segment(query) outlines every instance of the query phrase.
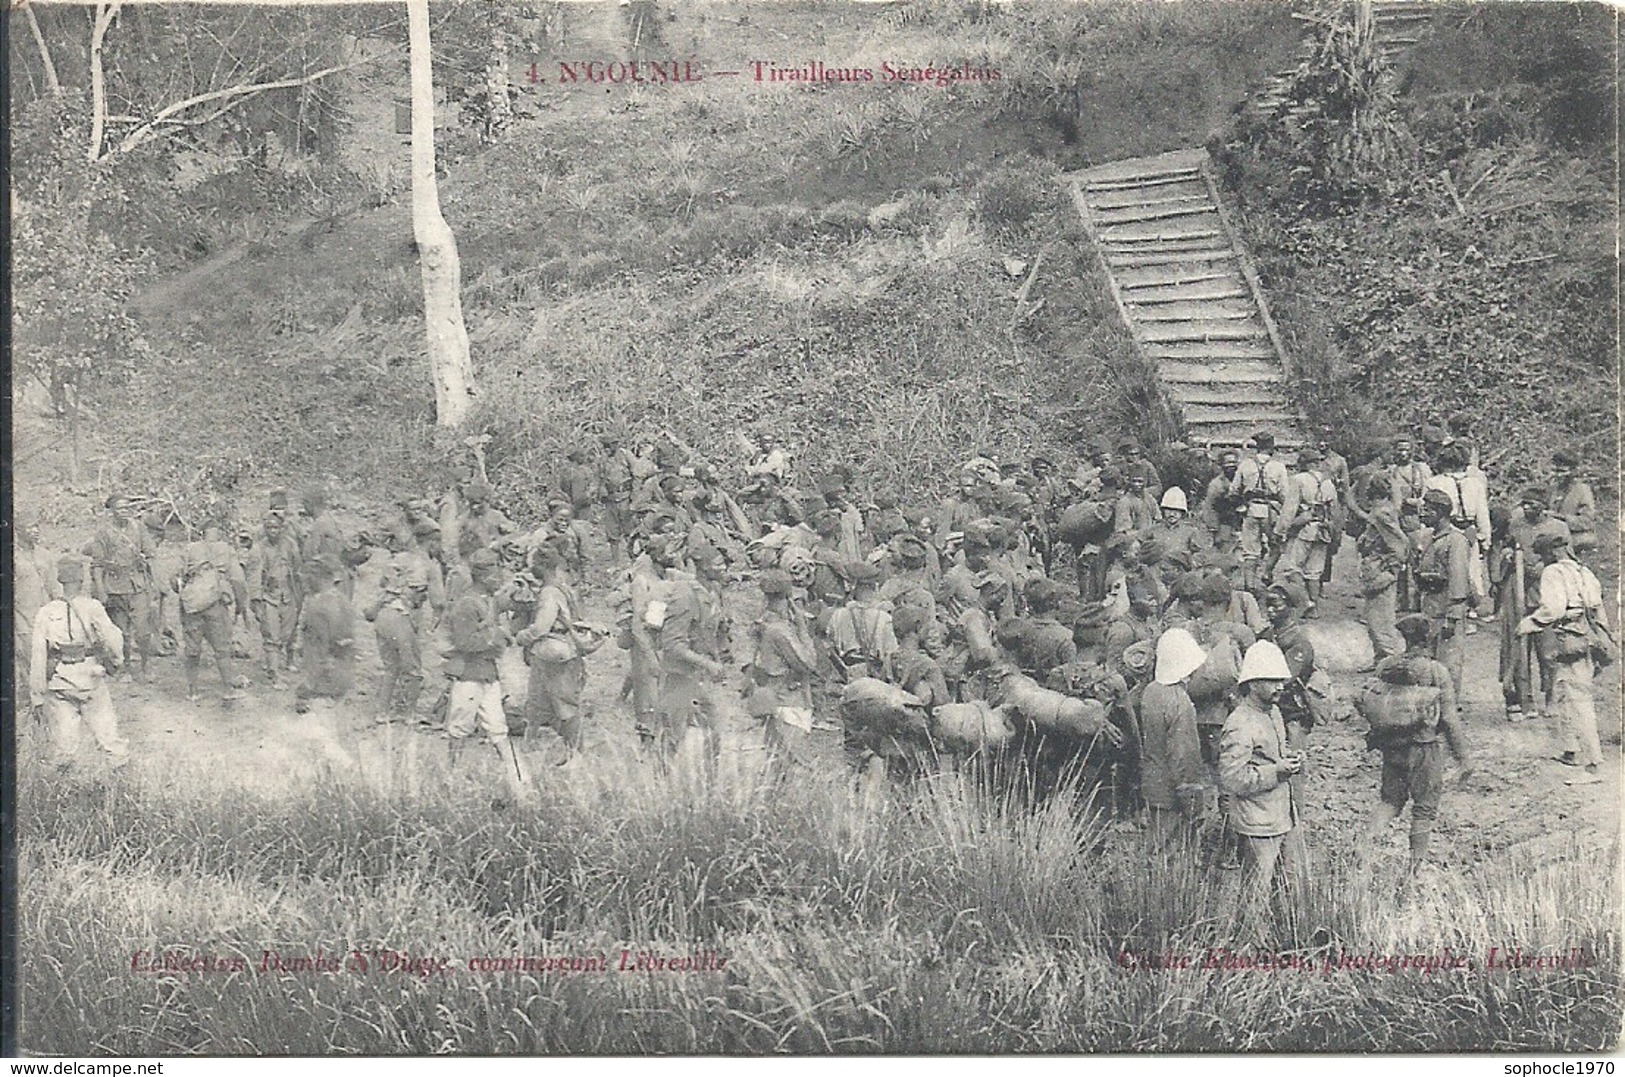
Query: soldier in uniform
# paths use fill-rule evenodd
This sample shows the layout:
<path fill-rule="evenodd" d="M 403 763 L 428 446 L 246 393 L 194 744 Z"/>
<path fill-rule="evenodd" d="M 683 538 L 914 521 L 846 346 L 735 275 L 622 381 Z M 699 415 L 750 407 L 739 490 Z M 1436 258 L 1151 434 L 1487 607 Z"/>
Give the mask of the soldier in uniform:
<path fill-rule="evenodd" d="M 234 673 L 232 634 L 233 610 L 246 610 L 248 603 L 247 586 L 236 554 L 222 538 L 218 528 L 208 527 L 201 539 L 188 543 L 184 548 L 172 588 L 179 596 L 183 639 L 183 666 L 186 676 L 188 701 L 198 700 L 198 677 L 204 642 L 210 646 L 220 677 L 226 703 L 242 698 L 241 684 Z"/>
<path fill-rule="evenodd" d="M 453 601 L 447 615 L 447 632 L 450 644 L 446 672 L 451 682 L 447 719 L 450 761 L 454 767 L 459 763 L 467 740 L 477 732 L 484 733 L 496 752 L 505 783 L 516 800 L 528 800 L 533 792 L 526 763 L 510 740 L 497 664 L 509 641 L 496 595 L 503 581 L 500 561 L 493 551 L 479 548 L 467 558 L 471 585 Z"/>
<path fill-rule="evenodd" d="M 256 536 L 244 566 L 245 584 L 249 605 L 260 627 L 265 674 L 273 687 L 279 686 L 281 671 L 292 665 L 296 620 L 302 599 L 302 562 L 296 541 L 287 531 L 285 518 L 272 512 L 262 522 L 260 535 Z"/>
<path fill-rule="evenodd" d="M 29 652 L 28 691 L 30 706 L 42 713 L 50 735 L 50 756 L 60 769 L 70 765 L 77 750 L 81 726 L 88 726 L 98 746 L 119 766 L 128 759 L 128 743 L 121 737 L 106 681 L 108 669 L 116 669 L 123 662 L 124 644 L 121 633 L 99 601 L 80 593 L 84 568 L 76 558 L 63 558 L 57 567 L 56 578 L 63 595 L 44 603 L 34 618 Z"/>
<path fill-rule="evenodd" d="M 355 661 L 355 610 L 341 588 L 347 574 L 341 562 L 330 557 L 318 557 L 309 564 L 305 578 L 307 598 L 303 605 L 303 620 L 301 636 L 303 680 L 296 690 L 296 713 L 307 713 L 312 698 L 325 698 L 336 702 L 347 695 L 354 683 Z"/>
<path fill-rule="evenodd" d="M 1242 514 L 1239 542 L 1244 568 L 1243 586 L 1249 590 L 1259 590 L 1267 578 L 1280 551 L 1271 547 L 1270 539 L 1287 498 L 1290 477 L 1284 463 L 1275 456 L 1275 440 L 1272 434 L 1260 431 L 1254 437 L 1255 452 L 1239 462 L 1229 490 L 1230 500 L 1239 505 Z"/>
<path fill-rule="evenodd" d="M 532 723 L 553 728 L 570 753 L 580 752 L 584 744 L 581 697 L 585 684 L 586 667 L 582 635 L 586 630 L 578 626 L 580 604 L 566 578 L 564 561 L 555 548 L 543 545 L 529 555 L 529 572 L 537 582 L 535 609 L 530 624 L 516 634 L 513 642 L 524 650 L 529 671 L 526 700 L 527 727 Z"/>
<path fill-rule="evenodd" d="M 659 636 L 660 686 L 659 690 L 660 736 L 663 753 L 668 758 L 678 750 L 689 725 L 699 725 L 705 734 L 708 765 L 714 767 L 720 755 L 721 735 L 714 688 L 728 673 L 721 656 L 726 652 L 721 634 L 721 609 L 708 585 L 726 573 L 720 556 L 713 553 L 696 561 L 697 575 L 669 570 L 666 579 L 673 585 Z"/>
<path fill-rule="evenodd" d="M 817 676 L 817 650 L 807 623 L 789 604 L 794 587 L 788 573 L 778 569 L 767 569 L 758 580 L 765 600 L 764 614 L 755 629 L 756 651 L 749 667 L 750 683 L 748 710 L 753 718 L 763 723 L 765 749 L 777 760 L 799 764 L 808 763 L 806 743 L 812 729 L 813 713 L 812 685 Z"/>
<path fill-rule="evenodd" d="M 379 693 L 377 721 L 386 724 L 396 719 L 410 720 L 418 703 L 424 683 L 422 652 L 417 618 L 429 595 L 429 576 L 421 564 L 396 561 L 386 572 L 382 585 L 384 600 L 374 616 L 374 629 L 380 658 L 384 671 Z"/>
<path fill-rule="evenodd" d="M 1436 687 L 1439 691 L 1440 711 L 1432 721 L 1401 734 L 1379 738 L 1372 734 L 1367 745 L 1382 752 L 1381 798 L 1367 826 L 1367 842 L 1377 841 L 1409 801 L 1412 811 L 1410 838 L 1411 870 L 1425 862 L 1444 787 L 1444 745 L 1463 768 L 1463 776 L 1470 772 L 1464 736 L 1459 722 L 1451 671 L 1432 657 L 1434 621 L 1422 614 L 1410 614 L 1400 620 L 1397 627 L 1405 641 L 1405 652 L 1380 660 L 1375 671 L 1377 679 L 1401 684 Z"/>
<path fill-rule="evenodd" d="M 134 654 L 139 655 L 140 674 L 145 677 L 153 645 L 150 633 L 152 590 L 151 562 L 156 553 L 155 544 L 125 495 L 113 493 L 104 504 L 109 514 L 83 552 L 91 561 L 91 596 L 101 605 L 120 631 L 124 653 L 121 661 L 127 665 Z"/>

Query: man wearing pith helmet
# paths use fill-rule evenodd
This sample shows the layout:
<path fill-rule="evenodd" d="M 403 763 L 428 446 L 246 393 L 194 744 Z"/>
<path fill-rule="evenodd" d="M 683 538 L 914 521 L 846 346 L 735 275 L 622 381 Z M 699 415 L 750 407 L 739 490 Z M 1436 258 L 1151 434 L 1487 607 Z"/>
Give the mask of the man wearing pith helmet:
<path fill-rule="evenodd" d="M 1213 544 L 1210 534 L 1190 516 L 1187 495 L 1181 487 L 1171 485 L 1163 493 L 1159 503 L 1160 522 L 1151 532 L 1157 536 L 1167 558 L 1193 561 L 1198 553 L 1210 549 Z"/>
<path fill-rule="evenodd" d="M 1205 776 L 1194 705 L 1185 687 L 1191 675 L 1203 665 L 1207 655 L 1189 631 L 1175 627 L 1164 632 L 1157 642 L 1154 680 L 1143 689 L 1139 705 L 1142 794 L 1148 806 L 1152 837 L 1161 844 L 1185 834 L 1202 802 Z"/>
<path fill-rule="evenodd" d="M 1229 827 L 1239 837 L 1242 866 L 1241 914 L 1250 929 L 1262 936 L 1262 923 L 1257 920 L 1279 871 L 1285 888 L 1295 885 L 1304 868 L 1303 849 L 1288 780 L 1303 770 L 1303 757 L 1288 750 L 1286 730 L 1275 703 L 1292 675 L 1281 649 L 1268 640 L 1256 642 L 1245 653 L 1238 678 L 1239 697 L 1220 734 L 1219 777 L 1221 791 L 1229 797 Z"/>

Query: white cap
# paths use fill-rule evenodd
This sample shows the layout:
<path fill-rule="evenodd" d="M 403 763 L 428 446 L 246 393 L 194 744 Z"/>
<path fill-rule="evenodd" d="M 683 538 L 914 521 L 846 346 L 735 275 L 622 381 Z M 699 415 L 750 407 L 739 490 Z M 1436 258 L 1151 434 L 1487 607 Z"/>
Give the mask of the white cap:
<path fill-rule="evenodd" d="M 1238 678 L 1238 684 L 1252 680 L 1290 680 L 1292 675 L 1281 649 L 1273 641 L 1261 640 L 1249 647 L 1243 659 Z"/>
<path fill-rule="evenodd" d="M 1188 630 L 1176 627 L 1165 631 L 1158 640 L 1156 653 L 1155 679 L 1159 684 L 1172 685 L 1184 680 L 1202 666 L 1206 658 L 1206 654 Z"/>
<path fill-rule="evenodd" d="M 1184 512 L 1188 511 L 1188 502 L 1184 492 L 1179 486 L 1170 486 L 1161 497 L 1160 507 L 1164 509 L 1173 509 Z"/>

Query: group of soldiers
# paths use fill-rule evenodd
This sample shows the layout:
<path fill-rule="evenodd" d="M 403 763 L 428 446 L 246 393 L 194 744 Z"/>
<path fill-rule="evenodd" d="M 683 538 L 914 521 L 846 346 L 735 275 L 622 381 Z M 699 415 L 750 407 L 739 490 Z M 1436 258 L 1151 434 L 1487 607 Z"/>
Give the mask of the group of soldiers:
<path fill-rule="evenodd" d="M 629 655 L 621 690 L 645 749 L 663 761 L 695 730 L 710 761 L 720 752 L 728 714 L 748 713 L 776 764 L 811 763 L 819 730 L 839 731 L 846 754 L 865 776 L 907 778 L 965 751 L 933 738 L 931 725 L 877 728 L 841 719 L 842 691 L 859 680 L 894 685 L 926 713 L 977 700 L 1002 705 L 1016 676 L 1067 698 L 1100 704 L 1079 729 L 1018 728 L 1004 749 L 1051 774 L 1076 764 L 1108 791 L 1115 809 L 1171 839 L 1216 816 L 1225 821 L 1219 853 L 1266 881 L 1294 857 L 1305 741 L 1333 695 L 1310 638 L 1341 542 L 1358 548 L 1360 612 L 1383 676 L 1436 686 L 1446 701 L 1423 726 L 1381 742 L 1385 774 L 1373 834 L 1413 803 L 1412 854 L 1423 858 L 1441 794 L 1444 747 L 1467 759 L 1460 711 L 1465 637 L 1497 617 L 1507 718 L 1558 717 L 1577 784 L 1597 781 L 1601 758 L 1590 682 L 1609 635 L 1596 576 L 1581 563 L 1597 548 L 1596 498 L 1565 453 L 1553 458 L 1560 488 L 1523 490 L 1516 511 L 1494 504 L 1472 447 L 1447 435 L 1423 444 L 1401 437 L 1354 469 L 1321 437 L 1284 454 L 1263 430 L 1242 451 L 1173 445 L 1154 460 L 1135 440 L 1097 444 L 1076 464 L 1046 453 L 1012 464 L 985 452 L 963 462 L 950 498 L 927 506 L 861 487 L 851 469 L 832 463 L 808 489 L 788 449 L 770 440 L 756 447 L 736 485 L 674 435 L 579 445 L 557 466 L 545 520 L 526 529 L 498 510 L 484 473 L 470 474 L 438 498 L 403 501 L 380 537 L 345 527 L 320 490 L 272 493 L 254 531 L 154 541 L 174 520 L 144 516 L 115 495 L 88 546 L 49 569 L 20 530 L 18 626 L 30 625 L 27 690 L 47 716 L 57 754 L 71 753 L 81 719 L 108 754 L 124 755 L 103 675 L 159 652 L 165 607 L 177 610 L 188 695 L 195 700 L 205 642 L 229 702 L 249 683 L 234 664 L 233 622 L 257 625 L 265 683 L 298 673 L 294 710 L 352 692 L 357 636 L 370 621 L 381 666 L 374 718 L 440 728 L 455 760 L 476 733 L 490 741 L 515 796 L 533 787 L 515 732 L 550 727 L 570 754 L 586 747 L 582 697 L 588 662 L 610 638 Z M 375 596 L 357 609 L 355 581 L 381 545 L 387 550 Z M 581 597 L 608 583 L 615 624 L 593 623 Z M 503 667 L 523 657 L 525 686 L 504 698 Z"/>

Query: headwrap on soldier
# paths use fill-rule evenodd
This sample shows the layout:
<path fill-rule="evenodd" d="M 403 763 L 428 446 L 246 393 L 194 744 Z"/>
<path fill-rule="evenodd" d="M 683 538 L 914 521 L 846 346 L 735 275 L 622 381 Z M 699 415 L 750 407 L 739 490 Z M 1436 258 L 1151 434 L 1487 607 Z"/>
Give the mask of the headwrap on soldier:
<path fill-rule="evenodd" d="M 563 565 L 564 558 L 561 552 L 553 543 L 543 542 L 529 550 L 526 560 L 526 566 L 531 575 L 540 580 Z"/>
<path fill-rule="evenodd" d="M 1423 502 L 1425 506 L 1436 510 L 1446 517 L 1450 516 L 1454 513 L 1455 503 L 1448 493 L 1442 490 L 1434 489 L 1427 489 L 1423 496 Z"/>
<path fill-rule="evenodd" d="M 854 561 L 846 564 L 843 568 L 842 574 L 849 583 L 855 586 L 873 585 L 879 582 L 882 574 L 879 567 L 866 561 Z"/>
<path fill-rule="evenodd" d="M 1141 640 L 1128 646 L 1122 653 L 1121 661 L 1124 668 L 1137 675 L 1146 674 L 1152 667 L 1155 656 L 1155 644 L 1147 640 Z"/>
<path fill-rule="evenodd" d="M 1535 505 L 1545 508 L 1549 503 L 1549 496 L 1545 487 L 1538 485 L 1531 485 L 1524 488 L 1520 495 L 1520 502 L 1524 505 Z"/>
<path fill-rule="evenodd" d="M 1043 613 L 1048 611 L 1067 590 L 1048 578 L 1039 576 L 1027 581 L 1023 590 L 1029 609 L 1035 613 Z"/>
<path fill-rule="evenodd" d="M 759 574 L 758 583 L 765 597 L 777 596 L 781 597 L 791 595 L 793 588 L 793 582 L 789 573 L 781 569 L 766 569 Z"/>
<path fill-rule="evenodd" d="M 1201 600 L 1210 605 L 1229 604 L 1233 596 L 1233 589 L 1227 578 L 1222 573 L 1212 572 L 1202 581 L 1201 590 Z"/>
<path fill-rule="evenodd" d="M 1413 647 L 1431 642 L 1435 631 L 1432 619 L 1421 613 L 1409 613 L 1398 619 L 1395 626 L 1408 645 Z"/>
<path fill-rule="evenodd" d="M 892 537 L 892 543 L 899 558 L 922 559 L 926 556 L 926 543 L 916 535 L 906 532 L 899 532 Z"/>
<path fill-rule="evenodd" d="M 1533 542 L 1533 549 L 1536 554 L 1544 558 L 1548 558 L 1557 551 L 1568 549 L 1570 545 L 1570 539 L 1568 535 L 1561 533 L 1547 533 L 1537 536 Z"/>
<path fill-rule="evenodd" d="M 1193 571 L 1186 571 L 1176 580 L 1172 589 L 1172 597 L 1185 601 L 1201 601 L 1208 578 L 1204 573 Z"/>
<path fill-rule="evenodd" d="M 895 636 L 902 637 L 921 630 L 926 620 L 926 615 L 924 610 L 916 606 L 902 606 L 893 611 L 892 619 Z"/>

